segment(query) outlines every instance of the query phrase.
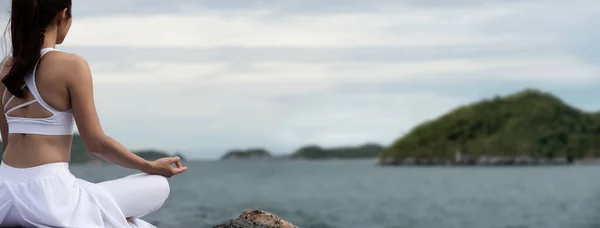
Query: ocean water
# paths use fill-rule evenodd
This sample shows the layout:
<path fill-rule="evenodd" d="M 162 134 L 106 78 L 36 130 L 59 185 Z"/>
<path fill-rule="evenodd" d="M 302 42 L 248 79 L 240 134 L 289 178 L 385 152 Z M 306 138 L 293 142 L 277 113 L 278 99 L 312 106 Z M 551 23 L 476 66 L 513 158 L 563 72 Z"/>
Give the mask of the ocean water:
<path fill-rule="evenodd" d="M 587 228 L 600 227 L 600 166 L 524 167 L 406 167 L 398 168 L 373 166 L 373 160 L 358 160 L 352 161 L 333 160 L 329 161 L 237 161 L 187 162 L 188 171 L 171 179 L 171 196 L 161 209 L 145 217 L 146 220 L 164 228 L 195 227 L 208 227 L 236 216 L 246 209 L 263 209 L 274 213 L 303 228 L 532 228 Z M 78 177 L 95 182 L 116 178 L 133 173 L 133 171 L 105 164 L 72 165 L 71 170 Z"/>

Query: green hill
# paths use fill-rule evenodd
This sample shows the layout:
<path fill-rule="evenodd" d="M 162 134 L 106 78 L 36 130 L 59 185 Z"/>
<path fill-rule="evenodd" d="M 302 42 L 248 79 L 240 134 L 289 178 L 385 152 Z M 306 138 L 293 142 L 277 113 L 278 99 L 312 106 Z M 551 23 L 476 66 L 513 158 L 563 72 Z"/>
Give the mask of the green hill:
<path fill-rule="evenodd" d="M 600 113 L 588 113 L 569 106 L 553 95 L 536 90 L 528 89 L 511 95 L 484 100 L 470 105 L 460 107 L 438 118 L 419 125 L 411 130 L 408 134 L 394 142 L 380 157 L 380 161 L 395 162 L 408 158 L 442 160 L 453 160 L 457 151 L 470 157 L 493 156 L 526 156 L 537 158 L 569 157 L 577 159 L 600 156 Z"/>
<path fill-rule="evenodd" d="M 350 146 L 346 147 L 323 148 L 316 145 L 311 145 L 302 147 L 295 152 L 290 156 L 291 158 L 310 159 L 331 159 L 336 158 L 345 159 L 368 158 L 374 158 L 380 155 L 384 151 L 384 147 L 377 144 L 370 143 L 353 147 Z"/>

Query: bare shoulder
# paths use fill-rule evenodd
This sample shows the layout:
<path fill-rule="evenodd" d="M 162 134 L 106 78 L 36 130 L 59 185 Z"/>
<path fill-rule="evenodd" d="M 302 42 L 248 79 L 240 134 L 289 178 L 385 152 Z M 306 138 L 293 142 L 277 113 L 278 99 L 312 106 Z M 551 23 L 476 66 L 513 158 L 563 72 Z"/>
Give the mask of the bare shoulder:
<path fill-rule="evenodd" d="M 88 62 L 82 57 L 78 55 L 72 53 L 62 52 L 51 52 L 52 58 L 49 60 L 54 64 L 59 64 L 56 66 L 60 66 L 61 69 L 70 70 L 80 70 L 83 68 L 89 68 Z"/>
<path fill-rule="evenodd" d="M 62 77 L 66 77 L 67 80 L 72 82 L 82 80 L 83 78 L 90 77 L 90 70 L 88 62 L 82 57 L 78 55 L 72 53 L 62 52 L 48 52 L 49 57 L 47 62 L 49 66 L 53 67 L 52 71 L 56 72 Z"/>

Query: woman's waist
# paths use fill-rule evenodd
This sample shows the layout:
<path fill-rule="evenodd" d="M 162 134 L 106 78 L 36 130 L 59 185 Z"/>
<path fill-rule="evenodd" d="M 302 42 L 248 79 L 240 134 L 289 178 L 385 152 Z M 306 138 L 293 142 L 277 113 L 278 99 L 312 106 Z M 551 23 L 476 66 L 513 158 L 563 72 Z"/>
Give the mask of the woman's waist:
<path fill-rule="evenodd" d="M 5 168 L 0 170 L 1 171 L 12 173 L 19 171 L 25 175 L 35 176 L 39 176 L 38 171 L 43 172 L 49 169 L 54 170 L 62 165 L 55 165 L 58 164 L 68 164 L 70 157 L 71 144 L 70 140 L 65 140 L 65 138 L 45 137 L 27 135 L 21 136 L 10 135 L 7 146 L 2 157 L 2 165 Z M 1 176 L 5 177 L 8 175 L 0 174 Z M 68 166 L 66 166 L 64 170 L 68 170 Z"/>
<path fill-rule="evenodd" d="M 17 135 L 9 134 L 5 151 L 4 152 L 4 158 L 13 162 L 9 163 L 9 164 L 19 168 L 25 168 L 53 162 L 68 162 L 72 145 L 72 136 L 55 136 L 33 135 Z"/>
<path fill-rule="evenodd" d="M 38 146 L 53 146 L 70 147 L 73 139 L 73 135 L 54 135 L 34 134 L 8 133 L 8 139 L 9 145 Z"/>
<path fill-rule="evenodd" d="M 54 177 L 58 176 L 67 177 L 71 177 L 72 175 L 69 169 L 69 162 L 57 162 L 49 163 L 27 168 L 17 168 L 9 165 L 2 161 L 0 165 L 0 180 L 8 182 L 19 183 L 23 182 L 27 182 L 44 178 L 49 177 Z"/>
<path fill-rule="evenodd" d="M 23 146 L 11 145 L 10 142 L 3 154 L 1 161 L 6 164 L 12 167 L 19 168 L 31 168 L 51 163 L 58 163 L 63 162 L 68 163 L 70 160 L 70 147 L 51 146 L 49 145 L 45 147 L 39 147 L 31 145 L 29 146 Z"/>

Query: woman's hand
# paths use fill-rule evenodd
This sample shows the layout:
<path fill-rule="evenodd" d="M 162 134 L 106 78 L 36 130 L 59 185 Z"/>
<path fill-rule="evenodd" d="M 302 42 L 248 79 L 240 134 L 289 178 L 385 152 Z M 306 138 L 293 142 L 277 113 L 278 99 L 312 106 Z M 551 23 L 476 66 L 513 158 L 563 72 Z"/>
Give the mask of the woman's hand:
<path fill-rule="evenodd" d="M 180 162 L 180 158 L 176 156 L 177 157 L 169 157 L 161 158 L 155 161 L 150 162 L 150 169 L 148 170 L 143 171 L 150 174 L 156 174 L 161 175 L 166 177 L 170 177 L 181 173 L 188 169 L 182 165 Z M 172 166 L 172 164 L 175 164 L 175 167 Z"/>

